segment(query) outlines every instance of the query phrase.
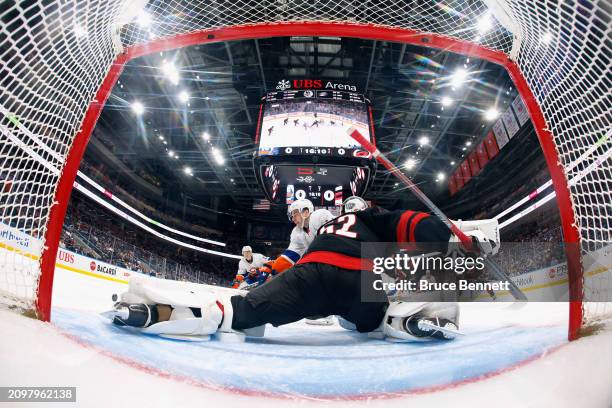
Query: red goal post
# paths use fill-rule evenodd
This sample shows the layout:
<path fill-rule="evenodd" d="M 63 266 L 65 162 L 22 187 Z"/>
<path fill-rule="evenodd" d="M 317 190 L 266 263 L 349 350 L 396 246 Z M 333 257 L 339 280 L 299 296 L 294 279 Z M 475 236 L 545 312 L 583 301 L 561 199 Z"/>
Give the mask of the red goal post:
<path fill-rule="evenodd" d="M 25 2 L 26 6 L 10 3 L 0 9 L 3 26 L 0 30 L 0 125 L 2 173 L 12 184 L 29 183 L 29 187 L 0 190 L 1 223 L 18 229 L 43 243 L 38 251 L 26 254 L 32 262 L 21 262 L 24 252 L 18 248 L 2 248 L 0 265 L 11 265 L 5 277 L 0 271 L 0 301 L 34 309 L 42 320 L 49 320 L 55 263 L 64 218 L 78 167 L 101 110 L 127 62 L 141 56 L 196 44 L 282 36 L 316 36 L 349 37 L 412 44 L 480 58 L 505 67 L 528 109 L 549 168 L 557 198 L 567 252 L 570 299 L 569 339 L 575 339 L 584 325 L 612 311 L 604 302 L 612 289 L 611 279 L 592 281 L 584 266 L 586 256 L 610 244 L 612 212 L 606 199 L 612 182 L 612 166 L 606 153 L 612 148 L 608 132 L 610 101 L 605 73 L 609 65 L 610 43 L 605 41 L 609 8 L 602 0 L 587 7 L 576 3 L 573 8 L 547 0 L 525 1 L 490 0 L 465 2 L 459 9 L 440 3 L 425 6 L 415 1 L 362 2 L 338 0 L 334 5 L 303 1 L 199 2 L 159 4 L 147 9 L 156 31 L 145 30 L 132 21 L 143 14 L 134 6 L 143 2 L 87 0 L 68 6 L 60 2 Z M 491 17 L 491 29 L 479 36 L 479 18 Z"/>

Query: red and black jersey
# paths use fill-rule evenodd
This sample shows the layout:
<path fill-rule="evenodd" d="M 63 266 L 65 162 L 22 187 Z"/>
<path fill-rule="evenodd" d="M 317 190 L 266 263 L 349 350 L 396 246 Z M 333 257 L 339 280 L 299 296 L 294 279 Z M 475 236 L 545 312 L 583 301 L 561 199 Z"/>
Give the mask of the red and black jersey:
<path fill-rule="evenodd" d="M 426 213 L 411 211 L 391 211 L 381 212 L 371 208 L 363 211 L 345 214 L 334 219 L 325 224 L 319 229 L 318 234 L 298 263 L 323 263 L 337 266 L 344 269 L 360 270 L 364 269 L 364 263 L 362 259 L 362 244 L 380 242 L 407 243 L 439 243 L 446 246 L 450 238 L 451 233 L 449 229 L 442 221 Z M 383 257 L 389 254 L 378 254 Z"/>

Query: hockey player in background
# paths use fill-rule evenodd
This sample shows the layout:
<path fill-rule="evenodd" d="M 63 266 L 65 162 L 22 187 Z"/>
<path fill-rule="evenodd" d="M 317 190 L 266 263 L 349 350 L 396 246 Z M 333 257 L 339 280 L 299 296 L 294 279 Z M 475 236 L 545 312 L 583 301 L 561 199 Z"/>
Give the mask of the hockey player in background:
<path fill-rule="evenodd" d="M 236 289 L 240 289 L 254 285 L 259 282 L 259 269 L 270 260 L 267 257 L 258 253 L 253 253 L 251 246 L 244 246 L 242 249 L 242 257 L 239 262 L 238 271 L 231 287 Z"/>
<path fill-rule="evenodd" d="M 460 242 L 439 219 L 426 213 L 411 211 L 381 211 L 371 208 L 360 198 L 351 197 L 344 205 L 343 214 L 323 225 L 303 256 L 294 266 L 246 294 L 230 296 L 219 293 L 202 293 L 198 295 L 173 296 L 148 281 L 130 280 L 129 291 L 122 295 L 122 301 L 117 308 L 116 324 L 140 327 L 146 332 L 168 335 L 202 336 L 216 333 L 220 337 L 231 335 L 241 336 L 268 323 L 278 326 L 297 321 L 306 317 L 336 315 L 353 324 L 356 330 L 394 341 L 419 341 L 431 339 L 452 339 L 458 326 L 459 311 L 457 303 L 390 302 L 384 291 L 376 291 L 373 284 L 378 277 L 363 265 L 368 261 L 361 258 L 361 245 L 365 243 L 385 242 L 412 243 L 417 249 L 422 242 L 441 246 L 438 251 L 445 253 L 450 250 L 449 245 Z M 492 254 L 495 243 L 479 229 L 464 231 L 470 235 L 482 254 Z M 157 284 L 164 285 L 163 281 L 156 279 Z"/>

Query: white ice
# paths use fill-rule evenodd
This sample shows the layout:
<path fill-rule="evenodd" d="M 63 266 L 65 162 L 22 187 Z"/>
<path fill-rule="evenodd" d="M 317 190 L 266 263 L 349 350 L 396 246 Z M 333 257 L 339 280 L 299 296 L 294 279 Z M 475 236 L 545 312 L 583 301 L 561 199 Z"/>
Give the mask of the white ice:
<path fill-rule="evenodd" d="M 97 314 L 110 306 L 110 294 L 120 288 L 120 284 L 101 280 L 58 269 L 52 325 L 29 319 L 7 310 L 0 310 L 0 331 L 4 334 L 0 343 L 0 386 L 77 386 L 77 406 L 90 407 L 126 406 L 181 407 L 204 406 L 309 406 L 323 402 L 331 406 L 367 406 L 380 407 L 431 406 L 570 407 L 583 406 L 608 408 L 612 407 L 612 333 L 608 331 L 570 343 L 566 342 L 567 303 L 500 304 L 484 303 L 462 305 L 462 328 L 467 336 L 454 342 L 423 345 L 393 344 L 368 339 L 335 326 L 328 327 L 310 326 L 300 322 L 285 327 L 269 329 L 266 338 L 241 344 L 219 343 L 186 343 L 129 333 L 111 326 Z"/>

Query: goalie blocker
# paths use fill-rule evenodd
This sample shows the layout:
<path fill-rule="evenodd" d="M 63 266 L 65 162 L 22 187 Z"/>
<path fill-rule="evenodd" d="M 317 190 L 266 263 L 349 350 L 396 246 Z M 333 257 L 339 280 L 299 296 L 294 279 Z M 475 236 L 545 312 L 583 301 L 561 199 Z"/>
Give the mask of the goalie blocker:
<path fill-rule="evenodd" d="M 445 253 L 448 249 L 448 243 L 454 241 L 447 227 L 439 220 L 424 213 L 409 211 L 386 212 L 375 209 L 347 214 L 332 220 L 319 229 L 319 233 L 297 265 L 247 294 L 231 295 L 214 291 L 163 290 L 152 288 L 145 282 L 130 282 L 129 292 L 121 296 L 124 303 L 144 303 L 148 305 L 170 305 L 171 310 L 166 321 L 143 318 L 137 320 L 148 322 L 143 331 L 174 335 L 203 336 L 216 333 L 221 337 L 235 335 L 242 339 L 245 335 L 262 334 L 264 325 L 270 323 L 277 326 L 293 322 L 311 316 L 337 315 L 354 325 L 357 330 L 400 341 L 440 338 L 449 339 L 457 334 L 459 312 L 456 303 L 433 304 L 389 302 L 385 293 L 374 289 L 373 283 L 378 277 L 375 273 L 361 273 L 360 242 L 417 242 L 443 243 L 440 252 Z M 185 332 L 180 333 L 178 320 L 187 320 L 190 324 Z M 480 243 L 481 230 L 465 231 Z M 486 241 L 481 247 L 489 250 L 497 246 Z M 165 281 L 156 279 L 158 286 Z M 130 293 L 136 295 L 130 302 Z"/>

